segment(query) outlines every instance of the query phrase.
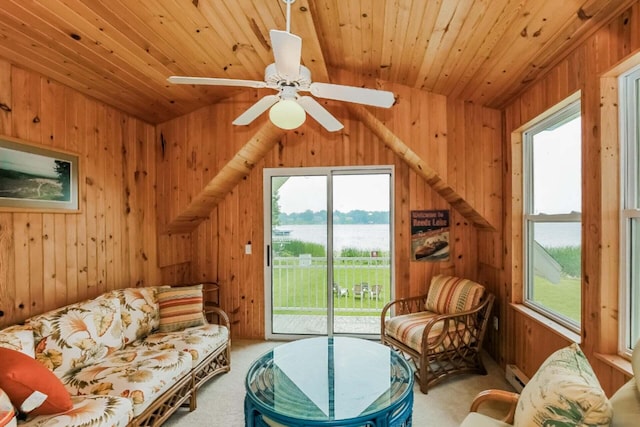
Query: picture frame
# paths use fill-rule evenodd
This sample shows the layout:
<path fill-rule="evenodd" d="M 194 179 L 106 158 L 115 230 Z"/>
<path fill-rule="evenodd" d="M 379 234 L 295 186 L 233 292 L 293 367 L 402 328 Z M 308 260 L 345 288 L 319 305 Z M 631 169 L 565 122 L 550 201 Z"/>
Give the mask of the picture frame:
<path fill-rule="evenodd" d="M 433 262 L 448 261 L 450 256 L 449 232 L 450 228 L 450 215 L 449 210 L 411 210 L 411 261 L 424 262 Z"/>
<path fill-rule="evenodd" d="M 0 211 L 21 211 L 26 210 L 64 212 L 79 212 L 79 159 L 78 155 L 55 149 L 46 148 L 6 136 L 0 136 Z"/>

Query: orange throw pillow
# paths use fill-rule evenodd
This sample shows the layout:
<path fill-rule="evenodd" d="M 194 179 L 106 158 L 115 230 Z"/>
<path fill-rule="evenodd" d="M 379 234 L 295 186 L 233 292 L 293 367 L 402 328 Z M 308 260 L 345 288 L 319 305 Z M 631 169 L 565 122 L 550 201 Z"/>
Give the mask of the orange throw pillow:
<path fill-rule="evenodd" d="M 20 352 L 5 348 L 0 348 L 0 357 L 2 367 L 0 371 L 0 388 L 5 391 L 11 401 L 16 408 L 21 408 L 24 401 L 37 391 L 47 396 L 45 401 L 41 405 L 29 412 L 30 415 L 47 415 L 60 413 L 70 410 L 73 406 L 70 395 L 58 377 L 36 360 Z"/>

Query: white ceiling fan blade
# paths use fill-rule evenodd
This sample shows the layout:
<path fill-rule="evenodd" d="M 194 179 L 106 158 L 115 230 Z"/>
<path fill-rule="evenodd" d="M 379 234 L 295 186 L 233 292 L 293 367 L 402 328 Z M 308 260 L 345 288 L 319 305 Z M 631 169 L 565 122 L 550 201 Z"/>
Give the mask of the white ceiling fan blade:
<path fill-rule="evenodd" d="M 349 86 L 315 82 L 310 84 L 310 91 L 314 96 L 329 99 L 357 103 L 361 104 L 387 108 L 391 107 L 395 101 L 393 93 L 388 91 L 379 90 Z"/>
<path fill-rule="evenodd" d="M 292 80 L 298 77 L 300 68 L 302 43 L 302 39 L 296 35 L 285 31 L 275 30 L 270 30 L 270 35 L 275 63 L 278 74 L 288 79 Z"/>
<path fill-rule="evenodd" d="M 310 116 L 312 117 L 328 131 L 333 132 L 342 129 L 344 126 L 320 104 L 313 98 L 309 96 L 302 96 L 297 99 L 297 101 Z"/>
<path fill-rule="evenodd" d="M 278 95 L 267 95 L 258 101 L 243 113 L 235 119 L 232 123 L 235 125 L 248 125 L 259 116 L 276 103 L 280 99 Z"/>
<path fill-rule="evenodd" d="M 167 80 L 172 83 L 177 84 L 207 85 L 224 86 L 252 87 L 253 88 L 263 88 L 268 85 L 263 81 L 244 80 L 236 79 L 217 78 L 197 77 L 175 76 L 170 76 Z"/>

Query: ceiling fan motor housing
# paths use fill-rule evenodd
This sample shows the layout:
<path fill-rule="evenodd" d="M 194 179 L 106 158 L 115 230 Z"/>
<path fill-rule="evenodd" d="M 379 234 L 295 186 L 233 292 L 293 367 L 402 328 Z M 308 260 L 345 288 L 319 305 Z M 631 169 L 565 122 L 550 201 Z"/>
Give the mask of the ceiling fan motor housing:
<path fill-rule="evenodd" d="M 293 86 L 303 90 L 309 90 L 311 83 L 311 75 L 310 70 L 306 67 L 300 64 L 298 76 L 294 79 L 290 79 L 278 73 L 274 62 L 266 67 L 265 72 L 265 82 L 267 83 L 267 87 L 278 89 L 284 86 Z"/>

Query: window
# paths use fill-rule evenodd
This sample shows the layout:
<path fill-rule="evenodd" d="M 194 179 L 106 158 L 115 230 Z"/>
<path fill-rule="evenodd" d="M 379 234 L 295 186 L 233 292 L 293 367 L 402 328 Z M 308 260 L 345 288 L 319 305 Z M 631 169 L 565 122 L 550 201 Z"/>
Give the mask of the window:
<path fill-rule="evenodd" d="M 524 304 L 576 333 L 580 333 L 581 313 L 581 130 L 580 103 L 576 101 L 527 128 L 523 133 L 524 201 L 524 292 Z"/>
<path fill-rule="evenodd" d="M 621 134 L 622 139 L 621 148 L 622 167 L 621 190 L 622 209 L 621 214 L 621 253 L 620 326 L 621 335 L 620 344 L 622 352 L 630 355 L 632 347 L 640 338 L 640 186 L 639 182 L 640 176 L 639 170 L 640 136 L 638 115 L 640 111 L 640 66 L 620 76 Z"/>

